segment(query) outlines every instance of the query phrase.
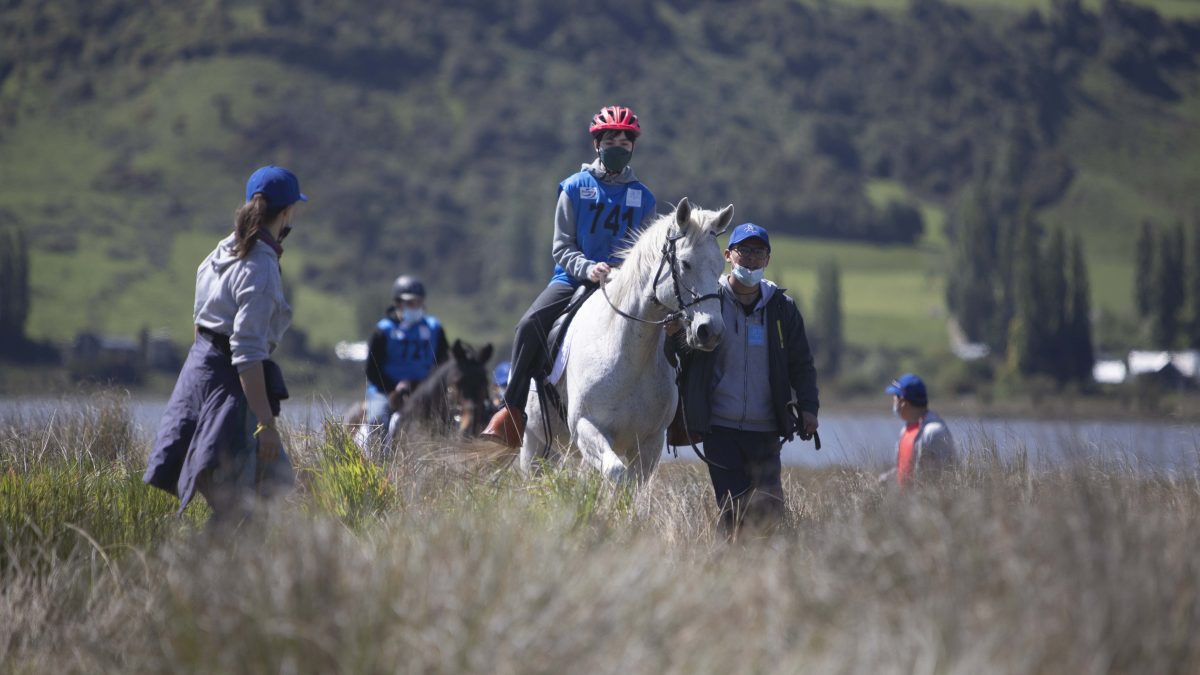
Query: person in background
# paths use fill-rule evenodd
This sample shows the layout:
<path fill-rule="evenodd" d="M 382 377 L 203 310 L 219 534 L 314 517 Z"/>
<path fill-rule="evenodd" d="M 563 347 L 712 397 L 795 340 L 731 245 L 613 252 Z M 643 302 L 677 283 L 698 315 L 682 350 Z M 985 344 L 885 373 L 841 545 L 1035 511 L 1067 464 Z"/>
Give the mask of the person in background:
<path fill-rule="evenodd" d="M 525 410 L 531 379 L 547 358 L 547 335 L 555 320 L 568 306 L 576 288 L 584 282 L 603 283 L 613 267 L 620 263 L 615 252 L 656 215 L 654 195 L 637 179 L 629 163 L 642 130 L 636 114 L 628 107 L 606 106 L 593 116 L 589 127 L 595 159 L 559 184 L 552 255 L 557 266 L 550 283 L 533 302 L 516 327 L 509 382 L 504 395 L 504 405 L 494 414 L 482 437 L 513 448 L 521 446 L 526 422 Z"/>
<path fill-rule="evenodd" d="M 954 440 L 946 423 L 934 412 L 930 410 L 926 386 L 920 377 L 909 372 L 891 382 L 884 392 L 892 395 L 892 410 L 904 423 L 896 449 L 896 466 L 880 476 L 880 483 L 895 482 L 902 491 L 908 489 L 922 478 L 931 477 L 957 463 L 957 453 Z"/>
<path fill-rule="evenodd" d="M 781 479 L 781 439 L 791 440 L 795 433 L 813 434 L 817 431 L 819 402 L 816 372 L 801 312 L 784 290 L 764 278 L 771 251 L 768 231 L 752 223 L 744 223 L 733 230 L 724 258 L 732 265 L 731 273 L 721 278 L 719 289 L 725 331 L 719 346 L 712 352 L 687 350 L 681 340 L 682 326 L 678 321 L 666 325 L 668 358 L 677 355 L 683 370 L 681 393 L 686 432 L 701 434 L 724 534 L 731 539 L 745 523 L 768 533 L 783 520 L 784 496 Z M 792 402 L 800 411 L 798 419 L 788 410 Z"/>
<path fill-rule="evenodd" d="M 438 366 L 449 358 L 449 345 L 442 326 L 436 317 L 426 314 L 426 291 L 422 282 L 414 276 L 402 275 L 395 280 L 392 290 L 393 304 L 377 324 L 368 341 L 368 355 L 365 366 L 367 382 L 366 393 L 366 429 L 376 429 L 388 424 L 393 414 L 399 411 L 405 397 Z"/>
<path fill-rule="evenodd" d="M 197 269 L 194 307 L 195 341 L 182 368 L 153 443 L 143 481 L 179 497 L 181 513 L 198 490 L 213 510 L 213 525 L 242 523 L 256 499 L 278 495 L 293 486 L 294 474 L 277 427 L 279 400 L 288 397 L 280 370 L 268 358 L 291 323 L 292 311 L 283 294 L 281 279 L 282 242 L 291 229 L 299 203 L 307 201 L 293 172 L 270 164 L 255 171 L 246 182 L 245 203 L 236 211 L 233 233 L 221 240 Z"/>
<path fill-rule="evenodd" d="M 511 366 L 510 361 L 502 361 L 493 369 L 493 384 L 491 400 L 491 404 L 494 410 L 498 410 L 503 404 L 503 397 L 508 385 Z"/>

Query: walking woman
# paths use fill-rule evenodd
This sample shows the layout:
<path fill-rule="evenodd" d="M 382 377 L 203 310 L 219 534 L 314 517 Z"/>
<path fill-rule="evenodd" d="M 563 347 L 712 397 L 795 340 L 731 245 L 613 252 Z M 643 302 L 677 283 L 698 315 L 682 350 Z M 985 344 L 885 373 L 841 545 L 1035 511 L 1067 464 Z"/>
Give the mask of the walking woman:
<path fill-rule="evenodd" d="M 510 447 L 520 447 L 526 423 L 524 410 L 532 378 L 547 357 L 545 343 L 547 334 L 557 317 L 566 309 L 576 288 L 583 282 L 602 283 L 620 261 L 616 253 L 638 230 L 655 217 L 655 198 L 648 188 L 639 181 L 629 165 L 641 128 L 637 115 L 627 106 L 606 106 L 593 116 L 589 129 L 595 158 L 559 184 L 554 221 L 555 228 L 552 255 L 556 264 L 554 276 L 526 312 L 516 327 L 509 379 L 501 408 L 491 419 L 482 437 Z"/>
<path fill-rule="evenodd" d="M 293 172 L 271 164 L 254 171 L 246 185 L 245 202 L 236 212 L 233 233 L 219 242 L 197 269 L 194 311 L 195 339 L 162 418 L 143 481 L 179 497 L 181 513 L 198 489 L 211 507 L 215 524 L 237 525 L 248 513 L 257 497 L 269 497 L 289 490 L 295 478 L 276 425 L 280 399 L 288 397 L 278 367 L 267 358 L 291 323 L 291 310 L 282 293 L 280 270 L 281 243 L 288 233 L 299 202 L 307 201 Z"/>

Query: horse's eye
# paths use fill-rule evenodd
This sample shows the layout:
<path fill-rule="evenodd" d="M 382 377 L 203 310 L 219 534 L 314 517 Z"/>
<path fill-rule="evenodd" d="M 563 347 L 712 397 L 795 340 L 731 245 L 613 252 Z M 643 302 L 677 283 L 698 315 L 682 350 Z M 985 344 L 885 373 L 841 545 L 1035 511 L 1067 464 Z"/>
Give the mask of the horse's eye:
<path fill-rule="evenodd" d="M 683 260 L 682 265 L 682 266 L 685 271 L 689 271 L 691 270 L 691 266 L 689 262 Z"/>

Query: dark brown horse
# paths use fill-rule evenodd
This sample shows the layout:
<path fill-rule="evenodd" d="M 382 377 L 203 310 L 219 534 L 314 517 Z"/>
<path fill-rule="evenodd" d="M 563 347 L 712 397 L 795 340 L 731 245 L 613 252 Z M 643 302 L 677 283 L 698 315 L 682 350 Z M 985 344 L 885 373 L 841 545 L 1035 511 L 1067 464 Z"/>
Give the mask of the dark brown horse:
<path fill-rule="evenodd" d="M 450 350 L 451 358 L 437 367 L 415 388 L 408 382 L 402 382 L 388 395 L 393 413 L 384 429 L 372 429 L 364 425 L 366 414 L 366 403 L 361 401 L 352 404 L 343 415 L 343 424 L 347 426 L 358 443 L 367 451 L 371 435 L 388 446 L 398 432 L 445 436 L 455 433 L 472 436 L 477 435 L 490 416 L 490 382 L 486 364 L 494 350 L 490 343 L 477 351 L 467 343 L 456 339 Z"/>
<path fill-rule="evenodd" d="M 400 415 L 400 429 L 406 432 L 418 431 L 436 435 L 449 435 L 453 433 L 474 436 L 481 431 L 488 417 L 490 382 L 487 362 L 493 354 L 493 346 L 489 343 L 478 351 L 460 340 L 455 340 L 450 350 L 452 358 L 440 365 L 404 400 Z"/>

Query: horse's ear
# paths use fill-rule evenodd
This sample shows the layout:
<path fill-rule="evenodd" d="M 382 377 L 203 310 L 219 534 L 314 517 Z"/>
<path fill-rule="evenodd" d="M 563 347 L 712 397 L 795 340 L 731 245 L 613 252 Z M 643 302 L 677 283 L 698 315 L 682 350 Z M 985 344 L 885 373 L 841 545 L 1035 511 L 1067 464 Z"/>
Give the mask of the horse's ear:
<path fill-rule="evenodd" d="M 713 234 L 719 236 L 725 233 L 732 221 L 734 213 L 734 206 L 730 203 L 718 213 L 716 221 L 713 227 Z"/>
<path fill-rule="evenodd" d="M 492 355 L 493 353 L 493 346 L 491 343 L 487 343 L 480 351 L 478 357 L 478 362 L 485 365 Z"/>
<path fill-rule="evenodd" d="M 465 349 L 460 339 L 456 339 L 451 348 L 452 353 L 456 361 L 461 362 L 466 360 L 466 356 Z"/>
<path fill-rule="evenodd" d="M 685 195 L 679 202 L 676 207 L 675 216 L 676 223 L 681 233 L 685 232 L 690 222 L 692 208 L 689 201 Z"/>

